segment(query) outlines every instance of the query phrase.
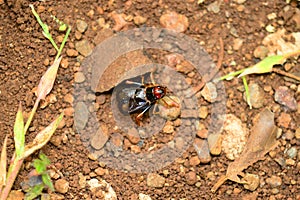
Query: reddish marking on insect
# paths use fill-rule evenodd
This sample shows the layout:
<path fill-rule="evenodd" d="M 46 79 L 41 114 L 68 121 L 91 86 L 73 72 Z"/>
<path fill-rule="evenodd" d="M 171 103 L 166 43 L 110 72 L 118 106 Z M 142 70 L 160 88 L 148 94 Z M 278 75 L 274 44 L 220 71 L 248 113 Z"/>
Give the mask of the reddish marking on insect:
<path fill-rule="evenodd" d="M 166 88 L 164 87 L 159 86 L 155 86 L 153 89 L 153 93 L 156 98 L 156 99 L 160 99 L 164 97 L 166 93 Z"/>

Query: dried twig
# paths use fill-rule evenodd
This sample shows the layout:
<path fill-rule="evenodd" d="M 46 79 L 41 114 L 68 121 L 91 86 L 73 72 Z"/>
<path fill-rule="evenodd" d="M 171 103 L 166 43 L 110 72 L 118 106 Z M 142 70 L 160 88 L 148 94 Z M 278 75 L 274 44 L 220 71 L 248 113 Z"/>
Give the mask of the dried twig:
<path fill-rule="evenodd" d="M 273 68 L 272 71 L 274 72 L 290 78 L 300 81 L 300 77 L 290 73 L 284 71 L 277 68 Z"/>

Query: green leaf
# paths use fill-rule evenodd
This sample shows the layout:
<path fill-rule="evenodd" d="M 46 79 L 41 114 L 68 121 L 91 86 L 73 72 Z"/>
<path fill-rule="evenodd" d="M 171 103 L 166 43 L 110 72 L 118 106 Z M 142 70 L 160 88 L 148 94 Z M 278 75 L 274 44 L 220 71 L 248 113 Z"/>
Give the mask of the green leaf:
<path fill-rule="evenodd" d="M 33 186 L 35 187 L 30 188 L 29 192 L 25 194 L 25 198 L 23 199 L 28 200 L 32 200 L 41 195 L 44 188 L 44 184 L 39 184 L 37 185 Z"/>
<path fill-rule="evenodd" d="M 40 152 L 39 157 L 43 163 L 47 166 L 50 165 L 51 162 L 50 161 L 46 155 L 42 153 L 41 154 Z"/>
<path fill-rule="evenodd" d="M 250 74 L 259 74 L 271 72 L 274 65 L 283 64 L 285 61 L 286 60 L 284 56 L 280 55 L 273 55 L 275 56 L 271 56 L 267 57 L 258 63 L 251 67 L 245 69 L 238 77 L 241 77 Z"/>
<path fill-rule="evenodd" d="M 22 111 L 22 107 L 20 102 L 19 107 L 19 109 L 18 109 L 14 126 L 14 135 L 15 147 L 16 151 L 17 159 L 23 156 L 25 143 L 25 142 L 24 123 Z"/>
<path fill-rule="evenodd" d="M 44 183 L 47 187 L 48 185 L 48 188 L 52 191 L 54 191 L 54 187 L 52 182 L 51 179 L 51 178 L 48 173 L 46 173 L 42 175 L 43 184 Z"/>
<path fill-rule="evenodd" d="M 67 29 L 67 25 L 65 24 L 61 24 L 59 27 L 59 31 L 66 31 Z"/>
<path fill-rule="evenodd" d="M 49 141 L 51 137 L 54 133 L 57 128 L 63 117 L 64 113 L 61 113 L 59 117 L 54 120 L 53 122 L 40 132 L 39 132 L 35 138 L 32 142 L 25 146 L 25 151 L 23 156 L 23 160 L 37 150 L 41 148 Z"/>
<path fill-rule="evenodd" d="M 8 136 L 6 136 L 4 141 L 1 153 L 0 168 L 0 190 L 6 183 L 6 175 L 7 159 L 7 153 L 6 149 L 7 145 L 7 140 Z"/>
<path fill-rule="evenodd" d="M 34 159 L 33 164 L 33 165 L 35 168 L 38 174 L 42 174 L 46 172 L 47 168 L 47 167 L 50 163 L 50 161 L 45 154 L 41 153 L 40 153 L 39 157 L 41 158 L 39 159 Z"/>
<path fill-rule="evenodd" d="M 38 159 L 34 159 L 33 164 L 33 165 L 36 170 L 38 174 L 41 174 L 45 172 L 47 168 L 47 167 L 43 162 L 42 160 Z"/>

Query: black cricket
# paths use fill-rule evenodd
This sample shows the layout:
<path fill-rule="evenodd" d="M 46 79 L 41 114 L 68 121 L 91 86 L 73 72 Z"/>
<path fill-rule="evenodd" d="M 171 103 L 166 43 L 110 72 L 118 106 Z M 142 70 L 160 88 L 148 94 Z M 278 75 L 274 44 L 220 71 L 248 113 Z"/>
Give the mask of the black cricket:
<path fill-rule="evenodd" d="M 162 98 L 166 97 L 167 91 L 167 87 L 162 86 L 158 84 L 155 84 L 154 80 L 153 75 L 154 74 L 150 73 L 151 83 L 144 83 L 144 76 L 141 76 L 141 82 L 142 83 L 133 81 L 127 80 L 125 82 L 128 87 L 123 89 L 121 93 L 126 94 L 127 99 L 125 99 L 123 94 L 122 103 L 128 105 L 128 108 L 126 105 L 127 113 L 130 115 L 136 114 L 135 116 L 135 120 L 136 124 L 140 126 L 141 125 L 141 121 L 146 113 L 153 107 L 159 100 L 163 103 L 165 107 L 173 107 L 171 106 L 179 107 L 179 106 L 174 100 L 174 104 L 170 105 Z M 136 85 L 139 87 L 132 87 L 132 85 Z"/>

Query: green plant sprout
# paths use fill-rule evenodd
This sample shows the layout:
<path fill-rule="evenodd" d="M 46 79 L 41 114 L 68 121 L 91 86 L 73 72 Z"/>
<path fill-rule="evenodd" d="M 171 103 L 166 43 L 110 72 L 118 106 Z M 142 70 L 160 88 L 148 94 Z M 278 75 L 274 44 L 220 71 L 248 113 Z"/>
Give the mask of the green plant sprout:
<path fill-rule="evenodd" d="M 48 187 L 51 191 L 54 191 L 54 187 L 52 183 L 51 179 L 47 171 L 47 167 L 50 165 L 50 161 L 45 154 L 41 153 L 39 155 L 39 159 L 34 159 L 33 163 L 34 169 L 35 167 L 34 175 L 37 176 L 41 176 L 42 180 L 42 182 L 28 189 L 30 190 L 25 194 L 25 200 L 32 200 L 41 195 L 44 188 Z"/>
<path fill-rule="evenodd" d="M 14 182 L 23 163 L 25 158 L 26 158 L 36 151 L 41 148 L 49 141 L 51 137 L 54 133 L 62 119 L 63 119 L 64 113 L 62 113 L 49 125 L 37 134 L 33 141 L 26 145 L 25 144 L 25 136 L 28 129 L 32 121 L 34 115 L 38 107 L 40 100 L 44 98 L 49 94 L 53 87 L 61 59 L 60 55 L 70 32 L 72 28 L 67 25 L 68 29 L 62 43 L 61 44 L 59 49 L 49 32 L 48 25 L 44 24 L 34 9 L 33 5 L 29 5 L 32 11 L 38 22 L 42 27 L 44 36 L 50 41 L 53 46 L 57 51 L 56 57 L 53 63 L 47 70 L 40 80 L 37 90 L 37 98 L 28 118 L 24 126 L 24 121 L 22 109 L 21 102 L 20 102 L 18 110 L 16 116 L 14 127 L 13 129 L 14 133 L 15 151 L 13 155 L 9 166 L 8 171 L 6 171 L 7 165 L 7 154 L 6 150 L 7 144 L 7 135 L 5 138 L 2 149 L 0 159 L 0 200 L 6 200 L 10 192 Z M 49 183 L 49 177 L 44 177 L 44 182 L 49 188 L 53 188 Z"/>
<path fill-rule="evenodd" d="M 250 95 L 248 86 L 246 78 L 246 75 L 255 74 L 261 74 L 265 73 L 274 72 L 284 75 L 297 80 L 300 81 L 300 77 L 288 73 L 272 67 L 276 65 L 281 65 L 285 63 L 288 58 L 300 55 L 300 50 L 298 50 L 293 52 L 282 55 L 275 55 L 267 57 L 262 60 L 256 64 L 250 67 L 242 69 L 238 71 L 232 72 L 219 78 L 218 80 L 230 80 L 234 78 L 237 74 L 239 79 L 241 76 L 244 85 L 246 97 L 247 104 L 249 105 L 250 109 L 252 109 L 252 107 L 250 99 Z"/>

